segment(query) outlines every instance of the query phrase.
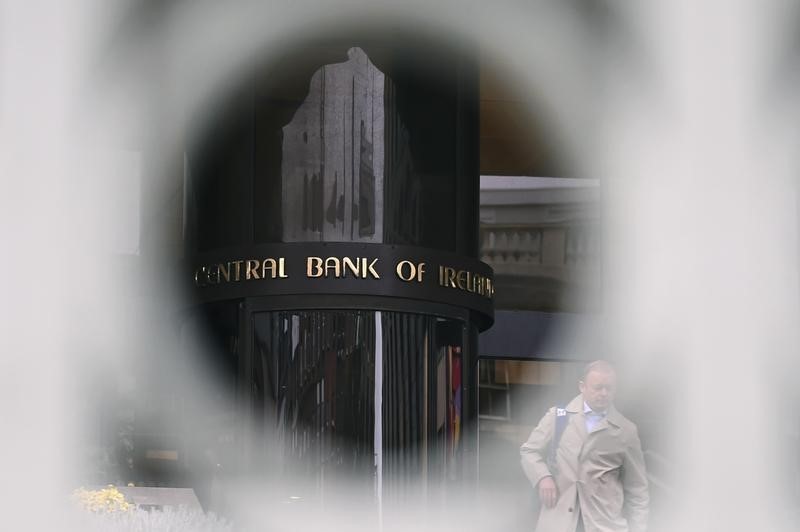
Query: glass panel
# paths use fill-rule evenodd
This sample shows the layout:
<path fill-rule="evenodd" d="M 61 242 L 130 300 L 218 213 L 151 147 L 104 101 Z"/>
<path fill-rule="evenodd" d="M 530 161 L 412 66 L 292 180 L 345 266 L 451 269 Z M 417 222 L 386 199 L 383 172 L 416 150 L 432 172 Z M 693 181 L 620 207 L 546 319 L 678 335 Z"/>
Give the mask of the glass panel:
<path fill-rule="evenodd" d="M 392 37 L 356 46 L 334 43 L 304 46 L 262 69 L 236 89 L 210 119 L 188 151 L 185 230 L 186 254 L 262 243 L 327 241 L 399 244 L 441 249 L 474 256 L 477 252 L 475 199 L 477 172 L 477 71 L 462 52 L 418 39 L 404 43 L 401 51 Z"/>
<path fill-rule="evenodd" d="M 251 390 L 255 417 L 262 436 L 263 453 L 270 455 L 277 452 L 278 463 L 285 473 L 300 481 L 320 476 L 371 474 L 374 467 L 373 454 L 375 363 L 375 316 L 373 312 L 283 312 L 254 314 L 255 349 Z M 261 462 L 270 471 L 276 464 Z"/>
<path fill-rule="evenodd" d="M 307 94 L 288 124 L 282 128 L 281 160 L 283 233 L 281 241 L 342 241 L 383 242 L 384 157 L 384 112 L 385 76 L 370 60 L 361 48 L 353 48 L 348 51 L 346 61 L 323 66 L 314 73 L 307 88 Z"/>
<path fill-rule="evenodd" d="M 320 498 L 343 481 L 364 493 L 374 493 L 389 501 L 420 494 L 419 488 L 462 478 L 463 372 L 462 358 L 465 324 L 424 315 L 367 311 L 284 311 L 253 314 L 254 346 L 251 389 L 254 414 L 256 443 L 252 460 L 262 472 L 296 494 L 300 489 L 309 497 Z"/>

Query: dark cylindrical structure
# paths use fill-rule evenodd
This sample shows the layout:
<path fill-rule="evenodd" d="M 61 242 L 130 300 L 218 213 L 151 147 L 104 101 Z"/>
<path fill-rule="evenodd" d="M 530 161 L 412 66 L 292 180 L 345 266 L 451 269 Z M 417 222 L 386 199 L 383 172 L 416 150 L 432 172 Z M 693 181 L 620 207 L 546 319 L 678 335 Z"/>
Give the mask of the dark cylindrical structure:
<path fill-rule="evenodd" d="M 476 455 L 476 333 L 492 325 L 492 269 L 478 261 L 478 86 L 476 57 L 462 49 L 416 36 L 387 34 L 358 39 L 334 39 L 295 48 L 248 79 L 204 127 L 189 153 L 186 255 L 196 322 L 210 335 L 236 394 L 234 441 L 220 456 L 229 456 L 230 467 L 307 483 L 322 497 L 332 478 L 353 480 L 383 495 L 474 478 Z"/>

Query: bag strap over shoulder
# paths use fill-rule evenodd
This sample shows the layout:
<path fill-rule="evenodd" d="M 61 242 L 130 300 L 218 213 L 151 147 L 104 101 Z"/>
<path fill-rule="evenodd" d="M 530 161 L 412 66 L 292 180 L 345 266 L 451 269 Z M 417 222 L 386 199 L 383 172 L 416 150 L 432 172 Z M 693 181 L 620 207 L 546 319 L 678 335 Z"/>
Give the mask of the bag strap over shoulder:
<path fill-rule="evenodd" d="M 547 464 L 552 474 L 555 474 L 557 470 L 557 466 L 556 455 L 560 440 L 566 427 L 569 418 L 567 410 L 562 406 L 557 406 L 555 409 L 555 422 L 553 436 L 548 451 Z"/>

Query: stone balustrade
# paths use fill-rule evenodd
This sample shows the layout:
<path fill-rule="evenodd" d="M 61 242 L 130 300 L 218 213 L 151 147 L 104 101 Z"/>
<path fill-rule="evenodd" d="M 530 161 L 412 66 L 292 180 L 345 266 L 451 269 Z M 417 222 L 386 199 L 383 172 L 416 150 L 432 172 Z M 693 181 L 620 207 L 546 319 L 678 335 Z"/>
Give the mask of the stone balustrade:
<path fill-rule="evenodd" d="M 540 226 L 483 224 L 480 230 L 480 252 L 481 260 L 492 266 L 497 273 L 529 274 L 534 275 L 543 268 L 585 269 L 595 267 L 599 260 L 599 245 L 596 228 L 586 225 L 546 225 Z"/>

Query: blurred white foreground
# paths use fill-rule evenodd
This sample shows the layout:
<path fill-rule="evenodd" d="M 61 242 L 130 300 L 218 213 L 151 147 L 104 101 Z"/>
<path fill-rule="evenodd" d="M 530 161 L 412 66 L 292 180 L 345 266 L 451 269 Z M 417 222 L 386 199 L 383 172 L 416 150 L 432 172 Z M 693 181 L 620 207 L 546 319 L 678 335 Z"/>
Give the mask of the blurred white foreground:
<path fill-rule="evenodd" d="M 0 149 L 3 298 L 0 371 L 3 477 L 0 499 L 7 529 L 64 529 L 60 506 L 75 486 L 75 458 L 90 421 L 81 417 L 88 387 L 111 385 L 92 381 L 90 371 L 102 366 L 123 377 L 111 387 L 124 386 L 128 358 L 154 346 L 139 315 L 162 319 L 155 308 L 131 308 L 136 301 L 163 301 L 164 295 L 142 294 L 137 279 L 113 268 L 109 253 L 137 251 L 136 236 L 147 230 L 148 218 L 131 216 L 129 168 L 118 173 L 102 162 L 112 153 L 141 151 L 155 143 L 166 153 L 179 145 L 183 116 L 175 116 L 175 130 L 160 131 L 160 138 L 143 138 L 149 115 L 176 111 L 156 107 L 158 94 L 178 95 L 187 114 L 202 113 L 250 58 L 279 52 L 282 41 L 344 21 L 388 17 L 400 24 L 431 24 L 445 32 L 473 37 L 530 89 L 531 105 L 552 128 L 552 134 L 583 176 L 601 179 L 604 205 L 604 316 L 607 346 L 629 363 L 626 372 L 649 380 L 661 372 L 674 393 L 662 406 L 670 415 L 678 483 L 672 522 L 654 524 L 661 530 L 795 530 L 798 482 L 797 359 L 798 287 L 797 152 L 797 80 L 787 69 L 797 63 L 795 8 L 779 2 L 669 2 L 657 6 L 622 3 L 503 3 L 469 8 L 458 2 L 379 4 L 363 2 L 234 4 L 176 2 L 159 8 L 146 1 L 133 6 L 88 1 L 4 4 L 0 10 Z M 378 517 L 370 504 L 306 506 L 300 500 L 266 516 L 259 511 L 268 495 L 246 488 L 239 497 L 247 519 L 275 530 L 374 530 Z M 450 499 L 447 514 L 413 505 L 383 512 L 382 530 L 435 529 L 492 530 L 503 517 L 492 514 L 492 499 L 483 498 L 481 504 L 462 507 Z M 158 200 L 159 185 L 146 182 L 165 161 L 132 162 L 140 174 L 143 210 Z M 148 74 L 168 71 L 175 85 L 151 87 Z M 103 55 L 110 42 L 118 53 Z"/>

